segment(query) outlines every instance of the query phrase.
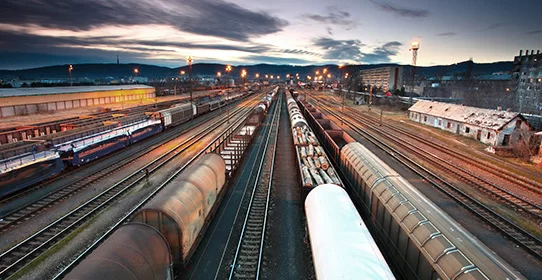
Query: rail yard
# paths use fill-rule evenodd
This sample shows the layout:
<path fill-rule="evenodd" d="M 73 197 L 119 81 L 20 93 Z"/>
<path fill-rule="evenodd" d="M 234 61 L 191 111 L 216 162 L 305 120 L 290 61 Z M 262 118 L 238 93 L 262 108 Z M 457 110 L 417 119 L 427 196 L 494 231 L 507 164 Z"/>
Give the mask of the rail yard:
<path fill-rule="evenodd" d="M 479 153 L 453 149 L 445 142 L 421 133 L 413 125 L 381 118 L 344 104 L 335 92 L 294 89 L 281 85 L 249 90 L 240 89 L 227 95 L 216 91 L 198 97 L 195 102 L 175 100 L 99 114 L 89 119 L 72 118 L 30 125 L 29 129 L 0 133 L 0 140 L 16 137 L 15 133 L 36 134 L 31 140 L 0 144 L 0 159 L 4 167 L 0 176 L 0 279 L 111 279 L 127 279 L 130 274 L 142 279 L 350 279 L 363 274 L 370 279 L 536 279 L 542 272 L 542 178 L 519 167 Z"/>

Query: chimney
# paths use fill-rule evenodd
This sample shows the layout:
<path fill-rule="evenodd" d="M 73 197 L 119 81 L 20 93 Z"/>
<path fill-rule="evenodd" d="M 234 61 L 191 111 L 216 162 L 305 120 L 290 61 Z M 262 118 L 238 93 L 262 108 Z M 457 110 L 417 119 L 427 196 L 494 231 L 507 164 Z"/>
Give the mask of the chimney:
<path fill-rule="evenodd" d="M 497 111 L 501 111 L 502 109 L 501 105 L 500 107 L 499 105 L 497 108 Z"/>
<path fill-rule="evenodd" d="M 537 50 L 537 55 L 541 54 L 540 53 L 540 50 Z"/>
<path fill-rule="evenodd" d="M 520 49 L 519 57 L 520 56 L 522 56 L 523 50 Z"/>
<path fill-rule="evenodd" d="M 534 50 L 531 50 L 531 55 L 535 54 L 534 53 Z"/>
<path fill-rule="evenodd" d="M 506 112 L 511 112 L 511 108 L 507 108 Z"/>

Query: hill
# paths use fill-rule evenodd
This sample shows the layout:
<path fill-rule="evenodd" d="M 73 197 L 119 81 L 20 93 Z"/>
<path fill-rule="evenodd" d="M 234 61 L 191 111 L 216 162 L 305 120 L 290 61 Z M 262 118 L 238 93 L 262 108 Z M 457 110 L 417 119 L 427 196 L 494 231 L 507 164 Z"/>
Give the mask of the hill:
<path fill-rule="evenodd" d="M 188 75 L 188 66 L 173 68 L 142 64 L 74 64 L 72 74 L 73 79 L 84 78 L 88 78 L 92 79 L 109 77 L 116 78 L 130 77 L 134 75 L 134 69 L 138 68 L 139 76 L 151 78 L 162 78 L 178 76 L 181 70 L 185 71 L 185 75 Z M 250 77 L 259 72 L 261 76 L 266 74 L 275 75 L 279 75 L 284 78 L 288 73 L 294 75 L 297 73 L 302 77 L 309 75 L 314 76 L 315 72 L 326 68 L 335 75 L 339 73 L 337 65 L 300 66 L 284 65 L 259 64 L 255 65 L 246 65 L 234 66 L 231 73 L 231 77 L 239 77 L 242 69 L 245 69 Z M 0 70 L 0 79 L 11 79 L 18 78 L 22 80 L 47 79 L 66 79 L 68 76 L 68 64 L 20 70 Z M 468 62 L 462 62 L 456 64 L 424 67 L 416 67 L 416 73 L 427 78 L 439 75 L 451 75 L 455 73 L 462 73 L 466 71 Z M 473 63 L 473 75 L 485 75 L 497 72 L 508 72 L 512 70 L 512 61 L 504 61 L 506 62 L 484 63 Z M 194 76 L 215 76 L 218 71 L 225 75 L 225 64 L 219 64 L 199 63 L 193 65 L 192 72 Z M 348 65 L 344 67 L 343 73 L 353 73 L 360 70 L 387 66 L 398 65 L 396 64 L 378 64 L 376 65 Z M 411 66 L 405 65 L 405 71 L 410 71 Z"/>

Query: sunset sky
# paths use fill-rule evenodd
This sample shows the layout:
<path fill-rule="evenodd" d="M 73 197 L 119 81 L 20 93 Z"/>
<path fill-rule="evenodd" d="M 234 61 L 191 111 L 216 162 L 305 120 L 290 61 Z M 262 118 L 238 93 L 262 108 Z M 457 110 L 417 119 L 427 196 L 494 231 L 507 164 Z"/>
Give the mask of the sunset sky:
<path fill-rule="evenodd" d="M 510 61 L 522 49 L 542 49 L 542 0 L 455 0 L 451 1 L 417 0 L 402 1 L 396 0 L 276 0 L 272 1 L 250 0 L 85 0 L 3 0 L 0 9 L 0 69 L 17 69 L 69 63 L 114 63 L 118 54 L 122 63 L 142 63 L 174 67 L 185 65 L 187 56 L 192 56 L 195 63 L 202 62 L 230 63 L 235 65 L 265 63 L 294 65 L 353 63 L 359 64 L 392 63 L 409 64 L 411 60 L 410 42 L 418 39 L 421 43 L 417 63 L 424 66 L 455 63 L 472 58 L 476 62 Z"/>

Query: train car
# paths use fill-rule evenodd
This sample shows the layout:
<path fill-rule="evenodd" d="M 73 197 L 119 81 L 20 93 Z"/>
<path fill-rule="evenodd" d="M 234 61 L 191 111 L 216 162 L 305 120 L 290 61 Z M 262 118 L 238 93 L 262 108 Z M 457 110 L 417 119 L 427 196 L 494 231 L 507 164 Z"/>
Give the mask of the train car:
<path fill-rule="evenodd" d="M 188 168 L 178 177 L 163 189 L 150 201 L 141 208 L 132 218 L 132 222 L 145 223 L 150 225 L 160 231 L 166 239 L 171 249 L 173 262 L 177 265 L 185 265 L 196 248 L 222 197 L 225 183 L 225 172 L 226 168 L 224 160 L 218 154 L 207 154 L 196 163 Z"/>
<path fill-rule="evenodd" d="M 340 166 L 347 178 L 352 184 L 352 194 L 356 200 L 361 202 L 362 210 L 372 219 L 378 234 L 393 256 L 397 266 L 403 268 L 402 273 L 408 279 L 522 279 L 521 275 L 507 263 L 496 255 L 429 200 L 407 181 L 370 151 L 358 142 L 352 142 L 342 147 Z"/>
<path fill-rule="evenodd" d="M 73 166 L 79 166 L 116 151 L 130 145 L 130 134 L 124 129 L 118 129 L 113 129 L 104 133 L 97 134 L 92 136 L 68 142 L 58 146 L 59 151 L 63 161 L 68 165 Z"/>
<path fill-rule="evenodd" d="M 318 280 L 353 279 L 395 279 L 395 278 L 383 256 L 358 212 L 345 190 L 339 186 L 331 184 L 325 184 L 317 187 L 310 192 L 305 201 L 305 210 L 313 260 L 316 276 Z"/>
<path fill-rule="evenodd" d="M 163 126 L 160 120 L 151 119 L 148 120 L 140 123 L 141 124 L 136 125 L 129 129 L 130 140 L 130 144 L 133 144 L 147 138 L 159 133 L 163 131 Z"/>
<path fill-rule="evenodd" d="M 196 114 L 199 116 L 204 114 L 210 111 L 210 106 L 209 102 L 205 103 L 204 103 L 196 105 Z"/>
<path fill-rule="evenodd" d="M 122 226 L 117 230 L 102 244 L 86 258 L 72 271 L 63 279 L 71 280 L 122 279 L 144 279 L 155 280 L 174 279 L 171 266 L 172 260 L 171 252 L 167 242 L 163 235 L 157 230 L 151 226 L 145 224 L 135 223 L 131 223 Z"/>
<path fill-rule="evenodd" d="M 160 119 L 164 128 L 168 128 L 188 121 L 194 117 L 197 113 L 197 109 L 196 106 L 189 103 L 185 103 L 181 104 L 178 104 L 174 107 L 158 111 L 153 114 L 152 118 L 156 119 Z"/>
<path fill-rule="evenodd" d="M 63 171 L 65 167 L 58 152 L 50 150 L 46 150 L 42 151 L 36 151 L 17 155 L 17 156 L 0 160 L 0 197 L 4 197 L 26 188 L 43 180 L 54 176 Z"/>

